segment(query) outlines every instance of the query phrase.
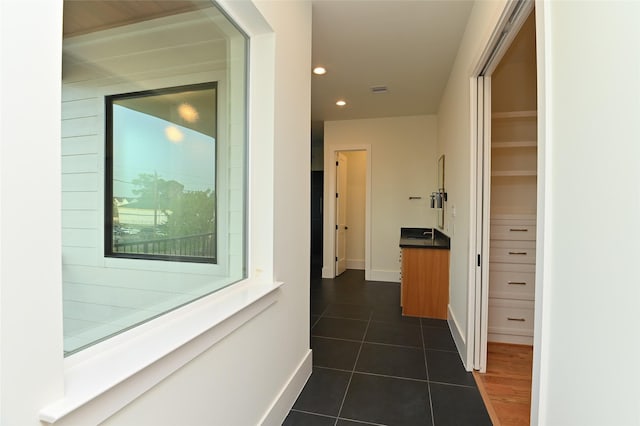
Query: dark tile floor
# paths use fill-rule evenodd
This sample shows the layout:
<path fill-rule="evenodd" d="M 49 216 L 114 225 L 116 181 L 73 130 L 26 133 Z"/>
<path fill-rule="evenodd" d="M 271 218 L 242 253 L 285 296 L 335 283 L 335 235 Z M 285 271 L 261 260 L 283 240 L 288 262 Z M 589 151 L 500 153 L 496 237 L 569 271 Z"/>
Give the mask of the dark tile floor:
<path fill-rule="evenodd" d="M 284 422 L 285 426 L 431 425 L 481 426 L 492 425 L 471 373 L 466 372 L 457 352 L 446 321 L 440 320 L 402 317 L 399 305 L 399 284 L 365 281 L 363 271 L 349 270 L 334 280 L 313 279 L 311 285 L 311 347 L 313 351 L 313 373 Z"/>

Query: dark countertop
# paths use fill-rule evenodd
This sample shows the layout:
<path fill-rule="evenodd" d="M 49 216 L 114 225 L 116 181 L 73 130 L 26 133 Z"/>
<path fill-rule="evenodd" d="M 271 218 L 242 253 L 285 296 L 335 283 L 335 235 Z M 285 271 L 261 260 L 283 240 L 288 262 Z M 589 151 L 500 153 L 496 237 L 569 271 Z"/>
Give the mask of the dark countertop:
<path fill-rule="evenodd" d="M 450 249 L 450 238 L 435 228 L 401 228 L 401 232 L 399 246 L 402 248 L 420 248 L 443 249 Z M 424 235 L 425 231 L 427 233 L 435 232 L 435 238 L 432 239 L 430 234 Z"/>

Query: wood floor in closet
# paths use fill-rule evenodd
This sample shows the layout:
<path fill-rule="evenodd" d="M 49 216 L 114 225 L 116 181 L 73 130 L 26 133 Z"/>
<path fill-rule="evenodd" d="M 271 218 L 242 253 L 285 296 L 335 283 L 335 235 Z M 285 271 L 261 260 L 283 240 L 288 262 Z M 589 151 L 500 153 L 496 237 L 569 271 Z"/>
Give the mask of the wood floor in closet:
<path fill-rule="evenodd" d="M 483 374 L 477 372 L 473 373 L 494 426 L 514 426 L 529 425 L 530 415 L 532 373 L 532 362 L 533 350 L 531 346 L 488 342 L 487 372 Z"/>

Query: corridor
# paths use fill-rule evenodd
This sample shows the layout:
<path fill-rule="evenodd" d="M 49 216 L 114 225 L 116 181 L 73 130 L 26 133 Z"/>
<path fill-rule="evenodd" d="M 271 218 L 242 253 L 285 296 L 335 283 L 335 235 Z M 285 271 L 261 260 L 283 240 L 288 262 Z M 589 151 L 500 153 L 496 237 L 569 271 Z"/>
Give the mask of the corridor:
<path fill-rule="evenodd" d="M 348 270 L 336 279 L 311 279 L 311 347 L 313 351 L 313 373 L 285 421 L 285 426 L 427 425 L 439 426 L 492 425 L 471 373 L 465 371 L 456 349 L 446 322 L 442 320 L 402 317 L 399 305 L 400 289 L 397 283 L 364 281 L 364 271 Z"/>

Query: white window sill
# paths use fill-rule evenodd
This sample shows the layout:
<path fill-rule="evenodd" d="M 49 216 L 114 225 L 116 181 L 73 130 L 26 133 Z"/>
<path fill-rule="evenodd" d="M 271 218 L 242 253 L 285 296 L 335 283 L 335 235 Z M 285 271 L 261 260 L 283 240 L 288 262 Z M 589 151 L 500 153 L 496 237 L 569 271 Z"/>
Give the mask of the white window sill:
<path fill-rule="evenodd" d="M 65 359 L 65 394 L 63 398 L 43 408 L 40 412 L 40 420 L 49 424 L 53 424 L 78 409 L 94 401 L 100 402 L 90 410 L 84 410 L 92 418 L 86 418 L 84 424 L 98 424 L 145 392 L 277 301 L 277 290 L 283 283 L 263 283 L 246 280 L 223 289 L 147 323 L 88 348 Z M 99 401 L 101 396 L 116 386 L 123 387 L 115 395 L 111 395 L 103 401 Z"/>

